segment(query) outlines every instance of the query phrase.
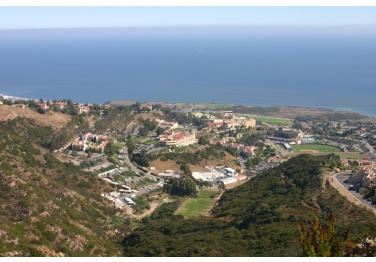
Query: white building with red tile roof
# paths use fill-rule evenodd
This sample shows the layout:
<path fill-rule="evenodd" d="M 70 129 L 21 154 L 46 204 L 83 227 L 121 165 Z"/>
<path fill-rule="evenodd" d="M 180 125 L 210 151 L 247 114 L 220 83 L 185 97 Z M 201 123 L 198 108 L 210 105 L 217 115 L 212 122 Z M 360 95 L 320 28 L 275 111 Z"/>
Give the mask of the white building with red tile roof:
<path fill-rule="evenodd" d="M 194 133 L 184 132 L 186 133 L 179 132 L 181 133 L 175 133 L 171 131 L 167 132 L 163 133 L 165 134 L 159 136 L 161 146 L 174 146 L 178 147 L 190 145 L 195 143 L 196 142 L 195 135 Z"/>
<path fill-rule="evenodd" d="M 86 150 L 87 146 L 87 144 L 83 141 L 78 138 L 78 139 L 75 140 L 72 144 L 73 150 Z"/>
<path fill-rule="evenodd" d="M 74 105 L 74 106 L 78 114 L 85 113 L 89 112 L 90 111 L 90 107 L 89 106 L 79 105 L 81 104 L 78 104 Z"/>
<path fill-rule="evenodd" d="M 56 108 L 63 109 L 67 107 L 67 103 L 65 102 L 56 102 L 54 105 Z"/>
<path fill-rule="evenodd" d="M 43 110 L 49 109 L 50 108 L 48 104 L 45 102 L 44 103 L 38 104 L 38 107 Z"/>

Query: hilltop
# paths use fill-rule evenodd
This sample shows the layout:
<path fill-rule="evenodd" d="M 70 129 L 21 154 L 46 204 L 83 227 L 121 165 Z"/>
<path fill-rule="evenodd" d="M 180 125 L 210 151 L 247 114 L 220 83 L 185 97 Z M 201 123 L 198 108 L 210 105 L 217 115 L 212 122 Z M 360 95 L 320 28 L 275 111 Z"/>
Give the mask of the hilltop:
<path fill-rule="evenodd" d="M 61 128 L 70 121 L 71 117 L 70 115 L 59 113 L 61 112 L 55 112 L 51 111 L 44 114 L 41 114 L 36 111 L 27 109 L 28 108 L 22 108 L 14 106 L 4 105 L 0 105 L 0 121 L 5 121 L 9 119 L 11 120 L 19 117 L 31 119 L 35 121 L 38 125 L 45 126 L 50 126 L 54 128 Z"/>

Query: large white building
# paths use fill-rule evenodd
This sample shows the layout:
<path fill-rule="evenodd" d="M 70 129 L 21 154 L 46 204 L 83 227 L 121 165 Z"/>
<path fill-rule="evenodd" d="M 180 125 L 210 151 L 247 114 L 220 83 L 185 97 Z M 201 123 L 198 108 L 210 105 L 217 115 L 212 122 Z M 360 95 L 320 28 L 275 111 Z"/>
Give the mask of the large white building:
<path fill-rule="evenodd" d="M 165 133 L 164 134 L 159 136 L 161 146 L 174 146 L 178 147 L 190 145 L 195 143 L 196 139 L 195 140 L 195 135 L 194 133 L 184 132 L 175 133 L 172 131 L 165 131 Z"/>

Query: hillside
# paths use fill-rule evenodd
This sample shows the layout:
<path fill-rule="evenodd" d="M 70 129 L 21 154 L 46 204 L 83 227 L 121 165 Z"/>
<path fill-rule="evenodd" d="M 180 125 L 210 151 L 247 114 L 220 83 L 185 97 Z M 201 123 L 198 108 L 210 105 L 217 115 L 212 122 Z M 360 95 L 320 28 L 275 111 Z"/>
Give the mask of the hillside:
<path fill-rule="evenodd" d="M 350 203 L 328 184 L 322 183 L 320 167 L 331 160 L 328 156 L 320 156 L 300 155 L 284 163 L 280 166 L 264 173 L 238 187 L 226 191 L 216 207 L 212 211 L 212 217 L 201 217 L 186 219 L 180 216 L 174 216 L 173 212 L 177 209 L 177 204 L 166 204 L 152 214 L 151 220 L 147 222 L 145 226 L 138 228 L 122 241 L 126 256 L 271 256 L 302 256 L 302 250 L 298 241 L 298 232 L 295 218 L 307 224 L 312 217 L 310 209 L 312 207 L 321 219 L 326 217 L 329 212 L 333 212 L 338 219 L 338 224 L 343 228 L 352 224 L 351 236 L 354 240 L 376 222 L 376 217 L 371 213 Z"/>
<path fill-rule="evenodd" d="M 50 112 L 43 114 L 37 112 L 29 109 L 23 109 L 18 107 L 6 105 L 0 105 L 0 121 L 5 121 L 9 119 L 11 120 L 19 117 L 31 119 L 35 121 L 38 125 L 45 126 L 50 126 L 53 128 L 61 128 L 71 120 L 71 116 L 57 112 L 50 111 Z"/>
<path fill-rule="evenodd" d="M 121 230 L 121 225 L 125 223 L 125 218 L 116 219 L 115 212 L 112 206 L 100 197 L 100 193 L 113 190 L 112 188 L 101 181 L 93 174 L 82 172 L 72 164 L 59 162 L 52 155 L 43 153 L 22 136 L 13 131 L 22 124 L 16 122 L 23 119 L 18 118 L 12 121 L 0 122 L 0 234 L 0 256 L 120 256 L 121 252 L 115 243 L 117 238 L 113 236 L 114 225 Z M 44 138 L 48 138 L 47 134 Z"/>

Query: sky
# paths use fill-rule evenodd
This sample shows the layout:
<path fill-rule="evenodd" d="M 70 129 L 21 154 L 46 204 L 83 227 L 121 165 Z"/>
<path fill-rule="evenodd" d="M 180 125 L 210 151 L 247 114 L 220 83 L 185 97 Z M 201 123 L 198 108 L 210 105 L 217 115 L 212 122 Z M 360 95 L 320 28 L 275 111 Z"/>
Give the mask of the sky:
<path fill-rule="evenodd" d="M 283 25 L 292 26 L 335 26 L 358 25 L 371 25 L 376 26 L 376 6 L 43 6 L 43 2 L 37 2 L 40 6 L 5 6 L 6 2 L 0 1 L 0 30 L 19 29 L 60 28 L 122 27 L 181 26 L 279 26 Z"/>

